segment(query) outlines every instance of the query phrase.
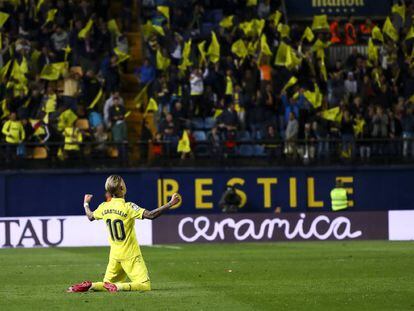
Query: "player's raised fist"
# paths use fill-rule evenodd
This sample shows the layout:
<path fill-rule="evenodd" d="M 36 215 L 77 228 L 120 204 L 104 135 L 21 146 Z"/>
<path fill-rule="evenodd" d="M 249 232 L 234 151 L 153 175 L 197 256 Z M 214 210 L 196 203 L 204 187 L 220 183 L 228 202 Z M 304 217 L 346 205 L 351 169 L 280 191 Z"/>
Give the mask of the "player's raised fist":
<path fill-rule="evenodd" d="M 181 199 L 180 195 L 178 193 L 174 193 L 172 196 L 172 197 L 170 201 L 172 207 L 173 206 L 179 203 Z"/>
<path fill-rule="evenodd" d="M 93 195 L 89 194 L 85 194 L 84 197 L 84 203 L 90 203 L 91 199 L 92 199 Z"/>

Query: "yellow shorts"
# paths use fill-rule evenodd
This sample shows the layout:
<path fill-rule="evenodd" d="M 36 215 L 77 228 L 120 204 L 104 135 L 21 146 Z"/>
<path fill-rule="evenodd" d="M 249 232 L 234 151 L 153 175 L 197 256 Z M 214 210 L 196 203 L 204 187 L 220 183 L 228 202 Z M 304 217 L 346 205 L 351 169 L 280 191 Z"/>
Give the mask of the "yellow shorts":
<path fill-rule="evenodd" d="M 116 283 L 125 282 L 128 276 L 131 282 L 137 282 L 142 283 L 149 282 L 149 278 L 147 269 L 144 261 L 141 255 L 127 260 L 117 260 L 110 258 L 109 261 L 104 278 L 104 282 Z"/>

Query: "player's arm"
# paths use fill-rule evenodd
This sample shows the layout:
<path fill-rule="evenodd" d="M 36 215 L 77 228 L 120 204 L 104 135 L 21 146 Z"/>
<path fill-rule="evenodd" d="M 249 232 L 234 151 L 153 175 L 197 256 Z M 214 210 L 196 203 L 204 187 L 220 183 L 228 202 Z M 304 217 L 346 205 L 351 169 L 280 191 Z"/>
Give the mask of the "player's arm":
<path fill-rule="evenodd" d="M 85 194 L 84 199 L 84 210 L 87 217 L 90 221 L 96 220 L 94 219 L 93 213 L 90 209 L 89 204 L 93 196 L 94 195 L 89 194 Z"/>
<path fill-rule="evenodd" d="M 153 220 L 157 218 L 163 214 L 164 212 L 168 210 L 173 206 L 179 203 L 180 202 L 180 198 L 178 194 L 176 193 L 174 193 L 170 201 L 166 204 L 156 209 L 151 211 L 145 210 L 144 211 L 142 218 L 144 219 L 148 219 Z"/>

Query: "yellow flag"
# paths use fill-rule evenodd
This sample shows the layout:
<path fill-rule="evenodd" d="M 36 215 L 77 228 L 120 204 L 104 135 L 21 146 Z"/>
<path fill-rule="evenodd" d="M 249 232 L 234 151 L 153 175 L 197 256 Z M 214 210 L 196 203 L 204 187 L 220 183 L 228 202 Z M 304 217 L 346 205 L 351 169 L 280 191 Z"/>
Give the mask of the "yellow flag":
<path fill-rule="evenodd" d="M 58 10 L 56 9 L 50 9 L 47 13 L 47 17 L 45 22 L 44 25 L 46 25 L 48 23 L 52 23 L 54 21 L 55 17 L 56 14 Z"/>
<path fill-rule="evenodd" d="M 201 65 L 206 62 L 206 55 L 205 46 L 206 42 L 205 40 L 201 42 L 197 45 L 198 50 L 200 54 L 199 66 L 200 65 Z"/>
<path fill-rule="evenodd" d="M 258 48 L 259 42 L 259 40 L 258 40 L 254 42 L 252 42 L 252 41 L 248 43 L 247 49 L 248 53 L 248 55 L 252 55 L 253 56 L 255 55 Z"/>
<path fill-rule="evenodd" d="M 414 26 L 411 26 L 409 31 L 406 36 L 405 40 L 408 40 L 414 38 Z"/>
<path fill-rule="evenodd" d="M 1 119 L 3 119 L 7 117 L 10 113 L 10 112 L 7 106 L 7 101 L 8 100 L 4 99 L 1 101 L 2 115 L 0 118 Z"/>
<path fill-rule="evenodd" d="M 14 61 L 12 69 L 11 74 L 10 74 L 12 78 L 22 84 L 26 84 L 27 83 L 27 79 L 25 75 L 28 73 L 28 66 L 27 61 L 25 57 L 24 56 L 20 64 L 17 61 L 17 60 Z"/>
<path fill-rule="evenodd" d="M 387 17 L 385 23 L 384 21 L 383 29 L 383 33 L 387 34 L 394 42 L 397 42 L 399 38 L 398 32 L 392 23 L 389 17 Z"/>
<path fill-rule="evenodd" d="M 36 13 L 38 13 L 40 9 L 44 2 L 44 0 L 39 0 L 36 6 Z"/>
<path fill-rule="evenodd" d="M 372 39 L 378 40 L 379 41 L 384 42 L 383 34 L 382 33 L 379 27 L 378 26 L 374 26 L 374 28 L 372 30 Z"/>
<path fill-rule="evenodd" d="M 234 15 L 230 15 L 230 16 L 225 17 L 221 20 L 219 24 L 221 27 L 226 29 L 227 28 L 231 28 L 233 25 Z"/>
<path fill-rule="evenodd" d="M 134 103 L 138 104 L 137 105 L 137 108 L 139 108 L 141 107 L 144 100 L 146 99 L 147 95 L 147 90 L 150 83 L 150 82 L 144 86 L 134 99 Z"/>
<path fill-rule="evenodd" d="M 61 63 L 56 63 L 46 64 L 43 68 L 40 75 L 40 78 L 46 80 L 50 81 L 54 81 L 59 79 L 61 75 L 65 73 L 68 67 L 68 63 L 66 62 L 59 62 Z"/>
<path fill-rule="evenodd" d="M 62 131 L 67 127 L 71 127 L 77 119 L 78 117 L 71 109 L 67 109 L 61 113 L 58 118 L 58 131 Z"/>
<path fill-rule="evenodd" d="M 163 28 L 162 27 L 162 26 L 157 25 L 152 25 L 153 31 L 154 32 L 155 32 L 162 36 L 165 36 L 165 33 Z"/>
<path fill-rule="evenodd" d="M 191 151 L 191 147 L 190 142 L 187 131 L 185 129 L 181 138 L 178 143 L 177 150 L 177 152 L 182 153 L 190 153 Z"/>
<path fill-rule="evenodd" d="M 258 3 L 257 2 L 259 1 L 255 0 L 247 0 L 246 2 L 246 6 L 249 7 L 253 6 L 257 6 Z"/>
<path fill-rule="evenodd" d="M 245 35 L 250 37 L 255 35 L 260 36 L 260 35 L 262 32 L 265 24 L 265 20 L 263 19 L 252 19 L 254 20 L 244 22 L 239 25 L 239 27 L 243 32 Z"/>
<path fill-rule="evenodd" d="M 313 45 L 312 47 L 312 51 L 315 52 L 316 52 L 316 57 L 319 59 L 324 59 L 325 57 L 325 48 L 330 44 L 326 44 L 319 39 L 317 39 Z"/>
<path fill-rule="evenodd" d="M 122 34 L 121 33 L 118 27 L 117 23 L 115 19 L 112 19 L 107 22 L 107 26 L 110 33 L 117 37 Z"/>
<path fill-rule="evenodd" d="M 4 12 L 0 12 L 0 28 L 2 28 L 5 23 L 8 19 L 9 18 L 9 14 Z"/>
<path fill-rule="evenodd" d="M 358 135 L 362 133 L 363 131 L 363 129 L 365 125 L 365 120 L 363 119 L 355 119 L 355 123 L 353 127 L 354 131 L 355 134 Z"/>
<path fill-rule="evenodd" d="M 117 47 L 113 50 L 116 55 L 117 55 L 118 59 L 117 64 L 119 64 L 125 61 L 130 58 L 130 55 L 122 51 Z"/>
<path fill-rule="evenodd" d="M 309 103 L 316 109 L 320 107 L 322 104 L 323 97 L 317 84 L 315 82 L 314 84 L 314 91 L 307 90 L 304 92 L 304 96 Z"/>
<path fill-rule="evenodd" d="M 126 112 L 124 116 L 124 118 L 128 118 L 131 114 L 131 111 L 130 110 Z"/>
<path fill-rule="evenodd" d="M 405 22 L 406 9 L 405 4 L 397 5 L 399 4 L 394 4 L 392 7 L 392 13 L 393 13 L 397 14 L 401 16 L 403 22 Z"/>
<path fill-rule="evenodd" d="M 276 55 L 275 62 L 274 64 L 278 66 L 290 66 L 292 62 L 291 55 L 291 50 L 290 52 L 291 47 L 282 41 L 279 46 Z"/>
<path fill-rule="evenodd" d="M 157 11 L 158 11 L 164 16 L 165 16 L 168 21 L 170 20 L 170 10 L 168 6 L 157 6 Z"/>
<path fill-rule="evenodd" d="M 163 71 L 167 69 L 170 65 L 171 60 L 167 57 L 164 57 L 161 51 L 158 49 L 156 53 L 156 68 Z"/>
<path fill-rule="evenodd" d="M 165 36 L 165 34 L 164 30 L 161 26 L 157 25 L 153 25 L 151 21 L 149 19 L 146 24 L 142 25 L 141 28 L 143 34 L 145 38 L 148 38 L 151 34 L 155 33 L 161 35 L 161 36 Z"/>
<path fill-rule="evenodd" d="M 240 58 L 244 59 L 248 55 L 248 51 L 246 46 L 243 40 L 241 39 L 238 40 L 232 44 L 231 49 L 232 53 L 233 53 Z"/>
<path fill-rule="evenodd" d="M 265 34 L 262 34 L 260 41 L 261 54 L 262 53 L 271 57 L 272 53 L 269 46 L 267 42 L 267 38 Z"/>
<path fill-rule="evenodd" d="M 78 34 L 78 38 L 83 39 L 87 36 L 91 29 L 93 25 L 93 21 L 94 20 L 90 19 L 89 20 L 84 28 L 80 30 Z"/>
<path fill-rule="evenodd" d="M 275 60 L 274 64 L 280 66 L 284 66 L 288 68 L 290 70 L 300 65 L 302 60 L 295 54 L 293 50 L 290 46 L 283 42 L 281 42 L 277 51 Z"/>
<path fill-rule="evenodd" d="M 284 38 L 288 38 L 290 33 L 290 27 L 286 24 L 279 24 L 277 28 L 277 29 L 280 34 L 282 39 Z"/>
<path fill-rule="evenodd" d="M 277 10 L 277 11 L 270 16 L 269 19 L 273 22 L 274 26 L 276 26 L 277 27 L 279 23 L 282 16 L 282 13 L 281 12 Z"/>
<path fill-rule="evenodd" d="M 192 41 L 190 38 L 184 45 L 182 57 L 182 61 L 180 65 L 178 67 L 181 71 L 185 71 L 187 68 L 188 67 L 192 65 L 192 62 L 190 61 L 191 47 Z"/>
<path fill-rule="evenodd" d="M 68 55 L 70 54 L 72 50 L 69 44 L 63 49 L 64 53 L 64 60 L 66 63 Z"/>
<path fill-rule="evenodd" d="M 302 36 L 302 40 L 306 39 L 308 42 L 312 42 L 314 40 L 314 36 L 315 37 L 313 32 L 311 28 L 310 27 L 306 27 L 306 28 Z"/>
<path fill-rule="evenodd" d="M 11 65 L 12 61 L 10 59 L 0 70 L 0 82 L 3 82 L 5 79 Z"/>
<path fill-rule="evenodd" d="M 158 111 L 158 105 L 156 101 L 152 98 L 150 98 L 149 102 L 146 108 L 145 113 L 151 112 L 155 112 Z"/>
<path fill-rule="evenodd" d="M 208 46 L 207 54 L 209 57 L 211 62 L 213 63 L 217 63 L 220 59 L 220 45 L 217 39 L 216 35 L 214 31 L 212 31 L 211 36 L 211 42 L 209 48 Z"/>
<path fill-rule="evenodd" d="M 342 120 L 342 113 L 340 109 L 340 107 L 336 107 L 323 111 L 322 112 L 321 117 L 325 119 L 334 122 L 341 122 Z"/>
<path fill-rule="evenodd" d="M 414 93 L 408 100 L 410 103 L 414 103 Z"/>
<path fill-rule="evenodd" d="M 374 65 L 378 63 L 378 49 L 374 44 L 372 38 L 370 38 L 368 42 L 368 47 L 367 51 L 368 53 L 368 57 L 369 61 L 371 61 Z"/>
<path fill-rule="evenodd" d="M 282 90 L 283 92 L 287 90 L 289 88 L 296 84 L 298 80 L 295 76 L 292 76 L 285 85 Z"/>
<path fill-rule="evenodd" d="M 263 19 L 254 19 L 253 22 L 253 28 L 258 36 L 260 36 L 262 32 L 265 25 L 265 20 Z"/>
<path fill-rule="evenodd" d="M 101 88 L 98 93 L 95 97 L 91 104 L 88 107 L 88 109 L 93 109 L 96 105 L 101 99 L 103 95 L 103 91 L 102 88 Z"/>
<path fill-rule="evenodd" d="M 221 109 L 216 109 L 214 114 L 213 117 L 215 119 L 220 116 L 223 112 L 223 110 Z"/>
<path fill-rule="evenodd" d="M 330 27 L 329 26 L 327 15 L 315 15 L 313 18 L 312 26 L 312 30 L 321 30 L 326 29 L 324 30 L 329 30 Z"/>

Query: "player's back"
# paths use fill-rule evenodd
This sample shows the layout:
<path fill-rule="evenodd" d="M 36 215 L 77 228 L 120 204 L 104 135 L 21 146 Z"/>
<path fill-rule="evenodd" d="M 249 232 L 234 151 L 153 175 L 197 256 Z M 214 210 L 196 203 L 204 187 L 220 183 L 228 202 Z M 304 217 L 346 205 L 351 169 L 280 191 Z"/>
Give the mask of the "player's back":
<path fill-rule="evenodd" d="M 109 235 L 109 240 L 111 247 L 110 257 L 119 260 L 123 260 L 132 258 L 141 255 L 139 246 L 138 245 L 135 232 L 135 219 L 142 219 L 143 209 L 131 202 L 127 202 L 122 198 L 112 198 L 111 201 L 102 203 L 94 212 L 94 219 L 104 219 Z"/>

